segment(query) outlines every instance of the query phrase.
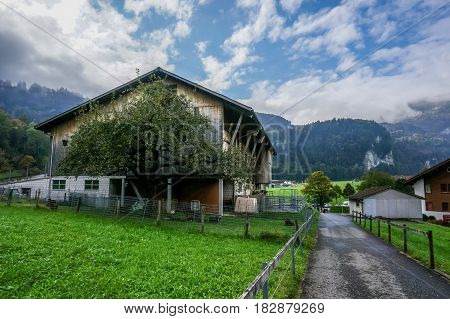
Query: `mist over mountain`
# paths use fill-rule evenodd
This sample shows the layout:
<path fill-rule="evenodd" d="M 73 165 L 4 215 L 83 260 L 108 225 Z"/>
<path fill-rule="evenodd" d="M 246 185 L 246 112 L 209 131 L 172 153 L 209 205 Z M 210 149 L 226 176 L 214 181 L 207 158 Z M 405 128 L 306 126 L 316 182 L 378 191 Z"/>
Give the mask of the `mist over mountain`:
<path fill-rule="evenodd" d="M 442 102 L 422 102 L 410 105 L 417 115 L 395 123 L 377 123 L 373 121 L 357 119 L 335 119 L 302 125 L 294 125 L 283 117 L 271 114 L 258 113 L 259 118 L 270 136 L 277 152 L 273 162 L 273 179 L 303 180 L 314 170 L 322 170 L 334 180 L 344 180 L 358 178 L 370 169 L 378 169 L 397 175 L 413 175 L 427 167 L 450 157 L 450 100 Z M 52 89 L 33 83 L 29 88 L 23 81 L 15 85 L 8 81 L 0 81 L 0 107 L 12 116 L 34 122 L 41 122 L 87 100 L 80 95 L 63 88 Z"/>
<path fill-rule="evenodd" d="M 0 108 L 4 109 L 9 114 L 17 118 L 22 118 L 32 122 L 40 122 L 52 117 L 65 111 L 71 107 L 77 105 L 86 100 L 80 94 L 72 92 L 64 88 L 54 89 L 39 85 L 35 83 L 28 87 L 25 82 L 20 82 L 15 85 L 8 81 L 0 80 Z"/>

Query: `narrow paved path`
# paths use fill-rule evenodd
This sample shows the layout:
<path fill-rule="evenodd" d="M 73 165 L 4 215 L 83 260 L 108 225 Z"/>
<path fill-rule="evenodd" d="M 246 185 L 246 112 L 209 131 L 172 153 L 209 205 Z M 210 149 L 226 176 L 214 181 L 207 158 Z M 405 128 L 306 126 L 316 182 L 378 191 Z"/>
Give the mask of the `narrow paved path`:
<path fill-rule="evenodd" d="M 309 267 L 303 285 L 302 298 L 450 298 L 450 285 L 449 281 L 403 255 L 382 240 L 370 234 L 353 224 L 350 217 L 333 214 L 321 214 L 321 219 L 319 223 L 319 236 L 317 245 L 311 256 Z"/>

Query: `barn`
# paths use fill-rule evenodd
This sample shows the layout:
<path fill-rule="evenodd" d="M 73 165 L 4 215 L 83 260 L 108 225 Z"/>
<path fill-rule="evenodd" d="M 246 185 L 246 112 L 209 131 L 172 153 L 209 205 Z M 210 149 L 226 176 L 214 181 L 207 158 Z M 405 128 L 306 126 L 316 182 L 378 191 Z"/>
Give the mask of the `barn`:
<path fill-rule="evenodd" d="M 393 189 L 390 187 L 375 187 L 363 190 L 353 195 L 349 196 L 350 208 L 350 212 L 356 212 L 363 213 L 369 216 L 393 219 L 421 219 L 422 215 L 421 202 L 423 198 L 414 194 L 410 194 Z"/>
<path fill-rule="evenodd" d="M 43 182 L 41 192 L 44 196 L 61 198 L 74 190 L 76 184 L 71 182 L 75 177 L 57 176 L 57 168 L 73 135 L 83 119 L 79 115 L 79 111 L 85 106 L 94 102 L 102 106 L 106 110 L 113 108 L 121 109 L 131 94 L 135 94 L 134 89 L 142 82 L 151 81 L 156 78 L 162 79 L 178 94 L 186 96 L 200 113 L 207 116 L 215 130 L 215 137 L 225 150 L 237 146 L 244 149 L 254 157 L 255 161 L 253 185 L 250 190 L 263 189 L 272 182 L 272 158 L 276 153 L 260 121 L 252 108 L 223 95 L 161 68 L 157 68 L 131 81 L 98 96 L 42 123 L 35 127 L 51 137 L 51 154 L 49 154 L 49 164 L 47 180 Z M 169 211 L 173 201 L 185 202 L 199 201 L 203 204 L 217 207 L 218 213 L 223 213 L 224 205 L 232 206 L 236 194 L 238 190 L 233 181 L 225 180 L 219 176 L 188 176 L 164 174 L 155 177 L 149 182 L 148 178 L 128 174 L 123 176 L 101 176 L 95 179 L 85 175 L 81 180 L 94 180 L 97 185 L 101 181 L 105 187 L 94 189 L 84 189 L 80 192 L 88 192 L 92 196 L 122 196 L 153 197 L 158 196 L 167 200 Z M 81 191 L 78 186 L 77 192 Z"/>

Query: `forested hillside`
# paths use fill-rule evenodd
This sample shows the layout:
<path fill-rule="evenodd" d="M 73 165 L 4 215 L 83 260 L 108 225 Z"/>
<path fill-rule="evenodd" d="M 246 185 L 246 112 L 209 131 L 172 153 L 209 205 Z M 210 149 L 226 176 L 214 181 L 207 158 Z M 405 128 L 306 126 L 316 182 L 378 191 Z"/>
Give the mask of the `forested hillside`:
<path fill-rule="evenodd" d="M 27 123 L 20 119 L 14 118 L 10 116 L 4 111 L 0 109 L 0 173 L 12 170 L 22 172 L 24 176 L 27 166 L 30 174 L 37 174 L 45 170 L 46 165 L 49 152 L 49 137 L 43 133 L 34 129 L 33 124 Z"/>
<path fill-rule="evenodd" d="M 51 89 L 37 84 L 33 84 L 28 88 L 25 82 L 19 82 L 16 86 L 9 81 L 4 81 L 0 80 L 0 107 L 13 116 L 18 118 L 22 118 L 28 121 L 39 122 L 43 121 L 60 113 L 66 110 L 70 107 L 77 105 L 85 100 L 81 95 L 72 92 L 64 88 L 56 89 Z"/>

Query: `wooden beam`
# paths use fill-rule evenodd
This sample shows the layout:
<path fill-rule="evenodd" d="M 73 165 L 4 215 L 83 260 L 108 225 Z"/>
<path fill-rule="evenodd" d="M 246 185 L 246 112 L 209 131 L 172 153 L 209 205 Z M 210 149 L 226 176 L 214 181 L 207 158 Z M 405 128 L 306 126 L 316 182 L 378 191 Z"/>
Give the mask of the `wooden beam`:
<path fill-rule="evenodd" d="M 129 182 L 138 198 L 139 198 L 140 201 L 142 201 L 142 197 L 138 189 L 133 180 L 129 180 Z"/>
<path fill-rule="evenodd" d="M 230 145 L 233 146 L 237 136 L 242 120 L 243 116 L 243 113 L 241 113 L 238 121 L 236 125 L 236 127 L 231 140 Z"/>

